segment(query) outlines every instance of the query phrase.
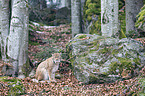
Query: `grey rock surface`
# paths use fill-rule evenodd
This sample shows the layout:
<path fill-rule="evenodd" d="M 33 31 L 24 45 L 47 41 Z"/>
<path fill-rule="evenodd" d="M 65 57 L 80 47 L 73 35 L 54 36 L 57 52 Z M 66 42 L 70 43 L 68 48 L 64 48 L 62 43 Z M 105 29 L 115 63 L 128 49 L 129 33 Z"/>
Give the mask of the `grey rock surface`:
<path fill-rule="evenodd" d="M 73 70 L 74 75 L 75 75 L 78 80 L 84 83 L 97 83 L 112 82 L 117 80 L 121 80 L 124 78 L 130 78 L 138 74 L 139 74 L 139 72 L 145 64 L 145 54 L 143 45 L 139 42 L 133 39 L 128 39 L 126 38 L 120 39 L 109 37 L 105 37 L 96 35 L 84 34 L 78 34 L 71 40 L 70 41 L 66 46 L 68 54 L 71 59 L 71 63 Z"/>

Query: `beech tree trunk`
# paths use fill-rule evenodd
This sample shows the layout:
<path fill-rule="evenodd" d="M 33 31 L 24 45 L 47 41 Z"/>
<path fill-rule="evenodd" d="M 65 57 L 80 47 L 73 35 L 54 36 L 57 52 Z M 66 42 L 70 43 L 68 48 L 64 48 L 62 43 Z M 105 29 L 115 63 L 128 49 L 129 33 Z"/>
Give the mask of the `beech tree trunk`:
<path fill-rule="evenodd" d="M 116 36 L 118 32 L 119 29 L 118 24 L 118 0 L 101 0 L 101 27 L 102 35 L 105 36 L 111 37 L 112 36 Z"/>
<path fill-rule="evenodd" d="M 82 32 L 81 19 L 81 0 L 71 0 L 71 15 L 72 29 L 72 37 L 73 37 L 77 34 L 81 33 Z"/>
<path fill-rule="evenodd" d="M 7 56 L 6 58 L 7 55 L 7 51 L 6 53 L 8 40 L 9 26 L 9 24 L 10 20 L 9 22 L 10 15 L 9 0 L 2 0 L 1 5 L 2 9 L 1 7 L 1 40 L 2 38 L 1 43 L 1 52 L 2 60 L 6 62 L 8 61 Z"/>
<path fill-rule="evenodd" d="M 23 75 L 28 75 L 27 73 L 29 68 L 28 49 L 28 25 L 29 21 L 28 16 L 28 0 L 2 0 L 2 16 L 1 16 L 2 21 L 2 25 L 1 27 L 2 31 L 1 38 L 2 36 L 1 47 L 2 57 L 3 61 L 7 61 L 8 64 L 9 62 L 12 66 L 11 68 L 7 68 L 7 66 L 3 66 L 6 68 L 3 68 L 4 73 L 7 73 L 4 75 L 11 75 L 15 77 L 18 76 L 21 78 L 22 78 L 26 77 Z"/>
<path fill-rule="evenodd" d="M 65 6 L 69 9 L 71 8 L 71 0 L 67 0 L 64 2 L 66 2 Z"/>
<path fill-rule="evenodd" d="M 129 35 L 133 33 L 131 32 L 136 32 L 135 26 L 136 18 L 136 17 L 140 11 L 140 10 L 143 5 L 143 0 L 125 0 L 126 14 L 126 35 Z"/>

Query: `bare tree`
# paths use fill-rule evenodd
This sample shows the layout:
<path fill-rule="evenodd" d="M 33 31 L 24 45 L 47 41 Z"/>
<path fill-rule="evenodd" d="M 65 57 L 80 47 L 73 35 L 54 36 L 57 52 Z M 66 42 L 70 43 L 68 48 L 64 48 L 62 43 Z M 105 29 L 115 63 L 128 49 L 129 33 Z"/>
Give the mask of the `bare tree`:
<path fill-rule="evenodd" d="M 139 13 L 141 8 L 143 5 L 143 0 L 125 0 L 126 14 L 126 34 L 128 35 L 133 33 L 131 32 L 137 32 L 135 31 L 135 27 L 136 17 L 138 13 Z"/>
<path fill-rule="evenodd" d="M 8 39 L 6 38 L 8 38 L 9 28 L 9 24 L 10 20 L 9 22 L 10 15 L 9 0 L 2 0 L 1 5 L 2 9 L 1 7 L 1 40 L 2 38 L 1 43 L 1 50 L 2 60 L 6 62 L 7 61 L 7 57 L 5 56 L 7 56 L 6 52 L 7 48 L 7 43 Z"/>
<path fill-rule="evenodd" d="M 27 73 L 29 68 L 28 64 L 29 66 L 28 51 L 28 20 L 29 22 L 28 13 L 28 0 L 2 0 L 2 13 L 1 20 L 2 18 L 1 26 L 2 24 L 1 29 L 4 30 L 0 33 L 2 33 L 1 37 L 2 37 L 1 43 L 1 47 L 2 57 L 3 61 L 8 62 L 14 67 L 8 68 L 7 67 L 9 66 L 4 66 L 3 71 L 5 74 L 6 75 L 19 76 L 20 78 L 24 78 L 25 76 L 23 75 L 28 75 Z M 28 68 L 26 68 L 27 66 Z"/>
<path fill-rule="evenodd" d="M 110 36 L 108 37 L 115 36 L 117 34 L 119 29 L 118 28 L 118 0 L 101 0 L 101 27 L 102 35 L 105 36 Z"/>
<path fill-rule="evenodd" d="M 72 29 L 72 37 L 73 37 L 77 34 L 82 32 L 81 19 L 81 0 L 71 0 L 71 15 Z"/>

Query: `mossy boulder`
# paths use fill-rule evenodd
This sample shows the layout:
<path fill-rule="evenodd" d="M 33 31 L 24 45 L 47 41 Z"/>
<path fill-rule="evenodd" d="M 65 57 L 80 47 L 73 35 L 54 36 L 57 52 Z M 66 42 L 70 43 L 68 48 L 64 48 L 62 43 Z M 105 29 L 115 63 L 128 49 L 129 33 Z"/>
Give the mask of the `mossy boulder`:
<path fill-rule="evenodd" d="M 145 64 L 145 54 L 143 45 L 139 42 L 132 39 L 122 38 L 124 39 L 118 39 L 110 37 L 105 37 L 97 35 L 83 34 L 78 34 L 71 40 L 70 41 L 66 46 L 69 58 L 72 58 L 70 59 L 73 71 L 74 74 L 78 80 L 84 83 L 95 83 L 112 82 L 116 80 L 121 80 L 125 78 L 130 78 L 138 74 L 139 72 Z"/>

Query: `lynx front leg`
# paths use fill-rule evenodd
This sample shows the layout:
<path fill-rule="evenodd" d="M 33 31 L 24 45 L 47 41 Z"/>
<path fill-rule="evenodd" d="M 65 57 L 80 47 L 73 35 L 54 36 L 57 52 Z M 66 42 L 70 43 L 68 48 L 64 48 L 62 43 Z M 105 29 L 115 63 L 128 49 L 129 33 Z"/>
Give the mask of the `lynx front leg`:
<path fill-rule="evenodd" d="M 55 72 L 52 72 L 51 74 L 53 82 L 56 82 L 55 77 Z"/>
<path fill-rule="evenodd" d="M 51 70 L 48 70 L 49 80 L 52 81 L 51 72 Z"/>
<path fill-rule="evenodd" d="M 58 70 L 59 64 L 60 63 L 56 63 L 52 69 L 51 72 L 51 76 L 52 82 L 56 82 L 55 77 L 55 72 Z"/>
<path fill-rule="evenodd" d="M 55 77 L 55 72 L 51 72 L 51 80 L 49 81 L 53 82 L 56 82 Z"/>

